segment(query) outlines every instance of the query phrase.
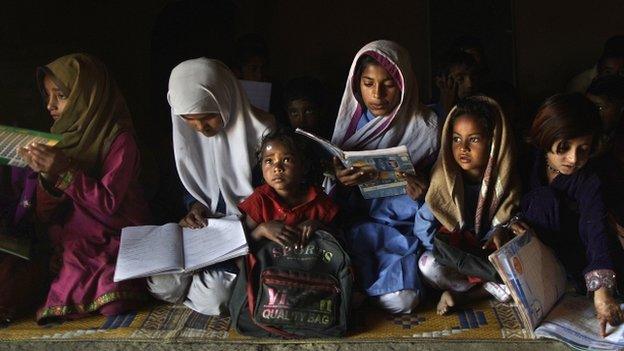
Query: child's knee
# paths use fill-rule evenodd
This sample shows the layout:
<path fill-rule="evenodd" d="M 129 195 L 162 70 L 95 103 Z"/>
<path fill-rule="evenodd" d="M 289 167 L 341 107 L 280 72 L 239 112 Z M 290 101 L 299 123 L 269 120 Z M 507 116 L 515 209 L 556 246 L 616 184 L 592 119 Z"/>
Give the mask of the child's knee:
<path fill-rule="evenodd" d="M 192 276 L 185 274 L 167 274 L 161 275 L 151 276 L 147 278 L 147 285 L 149 292 L 156 298 L 171 303 L 180 303 L 184 301 L 187 292 L 192 280 Z"/>
<path fill-rule="evenodd" d="M 420 301 L 420 292 L 413 290 L 402 290 L 394 292 L 385 294 L 378 297 L 378 302 L 381 307 L 385 310 L 391 313 L 396 314 L 407 314 L 412 312 L 418 305 Z"/>
<path fill-rule="evenodd" d="M 186 306 L 200 313 L 208 315 L 228 315 L 228 305 L 231 295 L 236 274 L 230 272 L 225 270 L 211 269 L 207 269 L 194 275 L 193 280 L 188 291 L 187 298 L 185 302 Z"/>
<path fill-rule="evenodd" d="M 436 268 L 438 265 L 431 251 L 425 251 L 420 257 L 418 261 L 418 267 L 420 271 L 424 276 L 429 277 L 435 275 Z"/>

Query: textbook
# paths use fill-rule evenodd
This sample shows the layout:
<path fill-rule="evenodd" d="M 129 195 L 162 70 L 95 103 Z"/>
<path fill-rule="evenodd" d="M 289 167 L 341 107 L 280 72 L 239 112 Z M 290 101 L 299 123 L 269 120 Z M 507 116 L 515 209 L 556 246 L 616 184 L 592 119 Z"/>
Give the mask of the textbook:
<path fill-rule="evenodd" d="M 407 182 L 402 173 L 416 174 L 406 146 L 403 145 L 391 148 L 373 150 L 353 151 L 344 151 L 334 144 L 329 141 L 298 128 L 294 131 L 316 142 L 326 150 L 330 155 L 338 157 L 346 167 L 358 167 L 367 170 L 375 169 L 377 177 L 370 181 L 359 185 L 360 190 L 364 198 L 368 199 L 392 196 L 405 194 Z"/>
<path fill-rule="evenodd" d="M 8 126 L 0 125 L 0 164 L 5 164 L 10 166 L 27 167 L 27 163 L 18 153 L 19 149 L 32 143 L 39 143 L 51 146 L 55 145 L 61 140 L 61 136 L 53 134 L 36 131 Z"/>
<path fill-rule="evenodd" d="M 247 254 L 248 248 L 242 224 L 236 215 L 219 218 L 208 218 L 208 226 L 198 229 L 182 228 L 176 223 L 170 223 L 160 226 L 151 225 L 126 227 L 122 229 L 120 247 L 114 277 L 114 282 L 162 274 L 191 272 L 195 270 Z"/>
<path fill-rule="evenodd" d="M 601 338 L 593 304 L 593 299 L 570 292 L 566 292 L 566 273 L 552 250 L 541 242 L 533 232 L 529 232 L 515 237 L 488 257 L 509 289 L 513 298 L 514 304 L 525 330 L 534 338 L 549 338 L 559 340 L 577 349 L 624 349 L 624 325 L 613 327 L 607 326 L 608 337 Z"/>

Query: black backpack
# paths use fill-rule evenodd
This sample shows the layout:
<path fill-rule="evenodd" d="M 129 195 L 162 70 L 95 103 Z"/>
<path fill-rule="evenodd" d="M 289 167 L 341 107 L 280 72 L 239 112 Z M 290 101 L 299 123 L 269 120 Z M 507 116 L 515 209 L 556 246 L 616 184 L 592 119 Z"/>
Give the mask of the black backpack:
<path fill-rule="evenodd" d="M 333 236 L 327 232 L 319 230 L 311 236 L 308 245 L 301 249 L 286 249 L 271 241 L 265 241 L 256 252 L 245 257 L 245 264 L 237 278 L 233 291 L 229 306 L 232 323 L 240 334 L 260 337 L 277 336 L 287 338 L 322 337 L 334 337 L 344 335 L 348 328 L 353 277 L 350 258 Z"/>

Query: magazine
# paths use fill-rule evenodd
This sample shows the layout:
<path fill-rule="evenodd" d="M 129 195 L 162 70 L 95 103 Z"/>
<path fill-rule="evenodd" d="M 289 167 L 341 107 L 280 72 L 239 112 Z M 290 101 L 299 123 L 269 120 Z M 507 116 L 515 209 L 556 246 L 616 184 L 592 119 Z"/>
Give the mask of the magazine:
<path fill-rule="evenodd" d="M 515 305 L 524 327 L 534 338 L 549 338 L 561 341 L 576 349 L 582 350 L 595 349 L 611 350 L 624 348 L 624 324 L 616 327 L 607 326 L 608 337 L 601 338 L 592 298 L 574 293 L 566 292 L 566 277 L 565 270 L 556 258 L 552 250 L 543 244 L 533 232 L 529 232 L 515 237 L 488 257 L 511 292 Z"/>
<path fill-rule="evenodd" d="M 332 156 L 338 157 L 346 167 L 359 167 L 366 171 L 374 169 L 377 175 L 375 179 L 359 185 L 360 190 L 364 198 L 368 199 L 392 196 L 405 194 L 407 183 L 402 173 L 416 174 L 408 151 L 405 146 L 401 146 L 390 148 L 373 150 L 353 151 L 344 151 L 329 141 L 301 129 L 297 128 L 296 133 L 303 135 L 316 142 L 321 146 Z"/>
<path fill-rule="evenodd" d="M 219 218 L 208 218 L 208 226 L 198 229 L 182 228 L 176 223 L 170 223 L 160 226 L 136 226 L 122 228 L 120 247 L 114 277 L 114 282 L 160 274 L 190 272 L 216 263 L 247 254 L 248 248 L 242 224 L 236 215 Z"/>
<path fill-rule="evenodd" d="M 41 143 L 49 146 L 53 146 L 61 140 L 61 136 L 53 134 L 25 129 L 2 125 L 0 125 L 0 164 L 5 164 L 11 166 L 22 167 L 26 167 L 27 163 L 18 153 L 19 149 L 33 143 Z"/>

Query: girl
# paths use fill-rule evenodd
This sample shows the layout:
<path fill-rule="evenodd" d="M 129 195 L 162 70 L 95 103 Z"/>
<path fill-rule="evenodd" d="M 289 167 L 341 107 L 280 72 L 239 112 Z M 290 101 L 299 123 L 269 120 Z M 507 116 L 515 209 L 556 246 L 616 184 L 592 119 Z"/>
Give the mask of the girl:
<path fill-rule="evenodd" d="M 476 96 L 461 100 L 450 113 L 443 128 L 441 150 L 432 173 L 432 181 L 426 197 L 426 205 L 442 227 L 435 239 L 433 254 L 428 252 L 422 255 L 419 261 L 419 267 L 426 280 L 434 287 L 444 291 L 437 306 L 438 314 L 445 314 L 452 306 L 485 295 L 485 289 L 491 292 L 500 300 L 506 300 L 509 296 L 503 285 L 495 284 L 498 279 L 495 269 L 487 260 L 487 254 L 503 245 L 507 234 L 503 224 L 508 223 L 518 208 L 520 197 L 519 182 L 514 172 L 514 154 L 513 135 L 499 106 L 494 100 L 483 96 Z"/>
<path fill-rule="evenodd" d="M 555 95 L 546 100 L 539 109 L 530 130 L 530 141 L 535 148 L 529 176 L 528 189 L 522 200 L 523 218 L 535 231 L 543 242 L 553 248 L 562 262 L 569 276 L 574 279 L 577 291 L 592 293 L 602 335 L 605 336 L 606 324 L 617 325 L 622 321 L 622 311 L 613 296 L 621 274 L 623 253 L 614 236 L 608 233 L 606 223 L 606 210 L 601 191 L 601 182 L 588 162 L 596 143 L 601 126 L 597 109 L 589 100 L 579 93 Z"/>
<path fill-rule="evenodd" d="M 346 150 L 370 150 L 405 145 L 417 170 L 425 173 L 435 157 L 438 146 L 438 127 L 435 115 L 420 104 L 416 79 L 413 73 L 409 56 L 405 49 L 393 42 L 381 40 L 367 44 L 356 55 L 350 70 L 331 142 Z M 421 199 L 427 187 L 427 182 L 424 176 L 404 175 L 408 180 L 407 195 L 367 200 L 363 200 L 356 185 L 371 180 L 377 174 L 354 167 L 346 169 L 335 158 L 334 167 L 339 186 L 335 190 L 330 182 L 326 182 L 326 190 L 336 193 L 335 198 L 345 198 L 348 205 L 343 207 L 353 210 L 349 217 L 354 219 L 346 234 L 347 246 L 358 272 L 362 288 L 384 308 L 393 313 L 409 313 L 418 303 L 421 297 L 421 285 L 417 270 L 417 259 L 423 248 L 431 248 L 431 233 L 415 228 L 415 220 L 422 203 L 414 201 Z"/>
<path fill-rule="evenodd" d="M 187 192 L 189 212 L 180 222 L 181 226 L 197 228 L 207 225 L 208 217 L 233 214 L 240 214 L 237 204 L 252 193 L 252 168 L 255 164 L 254 147 L 259 141 L 263 133 L 274 126 L 273 117 L 252 107 L 238 82 L 230 70 L 222 62 L 205 58 L 199 58 L 182 62 L 172 70 L 169 82 L 168 100 L 172 111 L 174 155 L 179 176 Z M 157 298 L 173 303 L 182 302 L 191 309 L 206 314 L 219 314 L 226 311 L 231 285 L 236 275 L 236 267 L 230 263 L 207 268 L 195 274 L 175 274 L 154 276 L 147 279 L 150 292 Z"/>
<path fill-rule="evenodd" d="M 118 88 L 104 65 L 94 57 L 84 54 L 70 54 L 38 69 L 38 83 L 45 97 L 47 108 L 54 121 L 50 131 L 62 135 L 62 141 L 53 148 L 38 143 L 27 147 L 22 153 L 33 170 L 39 173 L 36 208 L 37 218 L 48 225 L 48 232 L 56 253 L 51 266 L 56 272 L 43 307 L 37 313 L 37 322 L 42 323 L 49 319 L 77 318 L 93 312 L 109 315 L 118 314 L 136 306 L 137 301 L 145 299 L 144 286 L 137 281 L 114 283 L 113 278 L 121 228 L 128 226 L 148 224 L 149 214 L 138 181 L 140 159 L 129 112 Z"/>
<path fill-rule="evenodd" d="M 334 220 L 338 211 L 337 206 L 321 190 L 305 182 L 305 174 L 307 166 L 305 152 L 300 145 L 305 145 L 293 133 L 282 131 L 277 131 L 266 136 L 262 141 L 259 153 L 259 159 L 265 184 L 259 187 L 245 200 L 239 204 L 239 208 L 245 217 L 245 224 L 251 238 L 256 241 L 265 238 L 286 247 L 300 248 L 305 246 L 309 236 L 318 229 L 326 229 Z"/>

